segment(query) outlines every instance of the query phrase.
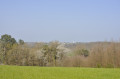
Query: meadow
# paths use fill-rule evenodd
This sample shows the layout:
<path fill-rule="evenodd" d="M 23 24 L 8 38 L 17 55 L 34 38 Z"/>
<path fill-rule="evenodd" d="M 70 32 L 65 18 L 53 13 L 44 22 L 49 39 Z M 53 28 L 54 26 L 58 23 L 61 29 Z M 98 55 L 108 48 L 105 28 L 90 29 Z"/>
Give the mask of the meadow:
<path fill-rule="evenodd" d="M 0 79 L 120 79 L 120 69 L 118 68 L 88 68 L 72 67 L 46 67 L 30 66 L 7 66 L 1 65 L 0 68 Z"/>

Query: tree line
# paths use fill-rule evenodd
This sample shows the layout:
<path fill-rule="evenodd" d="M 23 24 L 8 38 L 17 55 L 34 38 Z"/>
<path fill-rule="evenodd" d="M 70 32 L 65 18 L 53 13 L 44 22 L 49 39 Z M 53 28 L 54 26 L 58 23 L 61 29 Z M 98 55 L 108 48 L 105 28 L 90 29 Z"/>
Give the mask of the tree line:
<path fill-rule="evenodd" d="M 74 47 L 70 48 L 69 48 L 65 46 L 66 44 L 55 41 L 47 43 L 42 42 L 38 43 L 36 43 L 32 46 L 26 43 L 22 40 L 21 39 L 17 42 L 11 35 L 5 34 L 6 35 L 2 35 L 0 39 L 0 64 L 8 65 L 12 65 L 29 66 L 51 66 L 68 67 L 107 67 L 111 68 L 116 67 L 120 67 L 120 43 L 118 42 L 113 42 L 107 43 L 107 44 L 103 42 L 104 43 L 98 43 L 94 46 L 90 48 L 86 47 L 87 46 L 79 45 L 79 44 Z"/>

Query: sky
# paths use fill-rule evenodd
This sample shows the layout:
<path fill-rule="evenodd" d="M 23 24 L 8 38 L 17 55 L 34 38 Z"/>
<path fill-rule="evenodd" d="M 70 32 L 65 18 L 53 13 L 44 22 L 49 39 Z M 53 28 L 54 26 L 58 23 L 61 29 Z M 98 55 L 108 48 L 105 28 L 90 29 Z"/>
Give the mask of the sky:
<path fill-rule="evenodd" d="M 79 42 L 90 42 L 103 41 L 116 40 L 120 40 L 120 0 L 0 0 L 0 36 L 4 34 L 8 34 L 15 38 L 16 40 L 21 39 L 22 39 L 26 42 L 46 42 L 53 41 L 57 40 L 61 42 L 74 42 L 72 41 Z"/>

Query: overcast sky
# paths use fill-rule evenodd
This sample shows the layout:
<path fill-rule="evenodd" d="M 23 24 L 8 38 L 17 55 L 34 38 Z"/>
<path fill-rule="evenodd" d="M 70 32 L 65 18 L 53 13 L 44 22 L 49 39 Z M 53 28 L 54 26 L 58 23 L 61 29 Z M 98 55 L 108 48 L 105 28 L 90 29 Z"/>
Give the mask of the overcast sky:
<path fill-rule="evenodd" d="M 120 0 L 0 0 L 0 35 L 7 34 L 8 34 L 17 39 L 22 39 L 27 42 L 38 42 L 42 41 L 47 42 L 51 41 L 56 40 L 63 42 L 73 42 L 71 41 L 80 42 L 85 42 L 102 41 L 114 39 L 115 40 L 119 40 L 120 38 Z"/>

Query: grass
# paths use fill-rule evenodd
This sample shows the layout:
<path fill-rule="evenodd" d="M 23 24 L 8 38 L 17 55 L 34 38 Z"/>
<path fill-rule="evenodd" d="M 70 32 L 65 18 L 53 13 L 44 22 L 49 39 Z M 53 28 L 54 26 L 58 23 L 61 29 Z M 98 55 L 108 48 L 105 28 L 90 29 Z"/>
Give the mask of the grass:
<path fill-rule="evenodd" d="M 23 66 L 0 66 L 0 79 L 120 79 L 120 69 L 110 68 L 112 69 L 106 68 L 85 68 L 69 67 L 39 67 Z"/>

